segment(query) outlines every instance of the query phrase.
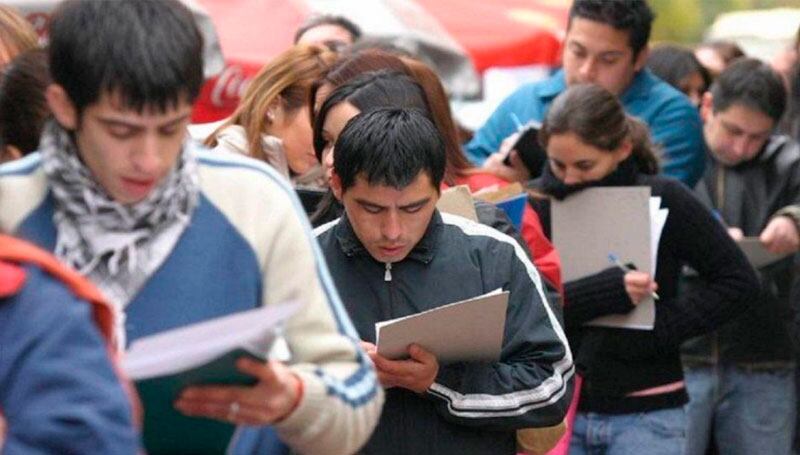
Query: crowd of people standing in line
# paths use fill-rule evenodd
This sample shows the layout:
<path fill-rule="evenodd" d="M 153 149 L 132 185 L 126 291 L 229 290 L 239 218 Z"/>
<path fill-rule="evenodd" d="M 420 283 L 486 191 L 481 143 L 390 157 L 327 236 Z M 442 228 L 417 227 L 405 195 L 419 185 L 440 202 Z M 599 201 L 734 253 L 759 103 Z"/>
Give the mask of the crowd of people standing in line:
<path fill-rule="evenodd" d="M 142 449 L 137 425 L 144 410 L 118 365 L 127 345 L 149 335 L 253 308 L 295 300 L 303 305 L 283 329 L 293 360 L 257 362 L 241 358 L 236 367 L 257 380 L 255 387 L 195 386 L 182 391 L 173 404 L 182 414 L 232 423 L 239 428 L 227 449 L 232 453 L 624 453 L 685 454 L 792 453 L 797 419 L 796 363 L 797 325 L 796 251 L 800 250 L 800 114 L 800 62 L 786 75 L 724 43 L 712 43 L 697 52 L 675 46 L 649 47 L 653 13 L 645 0 L 575 0 L 570 9 L 561 68 L 542 81 L 525 84 L 505 100 L 465 143 L 438 75 L 417 57 L 364 38 L 356 25 L 341 17 L 315 16 L 296 32 L 295 45 L 264 66 L 247 88 L 235 113 L 208 129 L 188 125 L 203 79 L 202 40 L 189 10 L 177 0 L 67 0 L 52 14 L 48 49 L 39 50 L 29 25 L 10 9 L 0 8 L 0 36 L 5 58 L 0 85 L 0 199 L 0 453 L 135 453 Z M 552 241 L 551 204 L 591 188 L 646 186 L 669 212 L 659 245 L 655 275 L 612 266 L 580 279 L 562 280 L 560 259 Z M 442 362 L 424 346 L 411 344 L 405 360 L 386 359 L 376 351 L 375 325 L 499 289 L 510 291 L 500 358 L 497 362 Z M 436 210 L 443 189 L 464 184 L 473 192 L 520 182 L 529 194 L 519 229 L 498 206 L 475 200 L 477 223 Z M 586 325 L 595 318 L 629 313 L 655 291 L 659 292 L 652 331 Z M 519 123 L 540 122 L 541 169 L 528 168 L 513 145 Z M 755 270 L 735 242 L 753 236 L 781 260 Z M 320 203 L 303 207 L 296 193 L 312 188 Z"/>

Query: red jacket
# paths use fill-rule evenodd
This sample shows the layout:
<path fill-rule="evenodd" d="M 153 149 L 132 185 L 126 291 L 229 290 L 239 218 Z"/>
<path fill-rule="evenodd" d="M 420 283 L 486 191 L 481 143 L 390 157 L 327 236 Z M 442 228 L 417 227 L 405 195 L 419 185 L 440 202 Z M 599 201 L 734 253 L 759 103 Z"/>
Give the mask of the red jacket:
<path fill-rule="evenodd" d="M 560 260 L 558 253 L 544 234 L 538 215 L 530 206 L 526 205 L 523 217 L 521 233 L 529 248 L 533 257 L 533 262 L 545 280 L 563 296 L 563 291 L 561 279 Z M 460 185 L 467 185 L 472 192 L 494 185 L 501 187 L 510 184 L 506 180 L 489 173 L 478 171 L 460 178 L 456 183 Z"/>

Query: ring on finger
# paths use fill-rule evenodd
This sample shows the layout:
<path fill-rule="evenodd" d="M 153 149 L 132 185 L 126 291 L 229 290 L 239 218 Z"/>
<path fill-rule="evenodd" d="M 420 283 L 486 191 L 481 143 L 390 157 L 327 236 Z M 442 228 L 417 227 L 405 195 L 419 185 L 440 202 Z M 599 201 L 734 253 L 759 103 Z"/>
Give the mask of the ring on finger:
<path fill-rule="evenodd" d="M 235 419 L 238 414 L 240 410 L 240 404 L 235 401 L 230 403 L 229 407 L 228 416 L 228 420 L 232 421 L 235 420 Z"/>

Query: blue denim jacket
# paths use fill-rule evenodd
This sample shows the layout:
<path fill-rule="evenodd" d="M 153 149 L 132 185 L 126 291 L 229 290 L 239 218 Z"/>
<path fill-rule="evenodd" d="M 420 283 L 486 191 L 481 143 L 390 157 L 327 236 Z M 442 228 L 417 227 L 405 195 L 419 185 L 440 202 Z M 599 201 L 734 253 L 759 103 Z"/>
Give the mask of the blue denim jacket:
<path fill-rule="evenodd" d="M 662 148 L 662 174 L 679 179 L 690 187 L 694 186 L 703 173 L 704 157 L 701 122 L 697 110 L 684 95 L 656 77 L 648 70 L 642 70 L 636 75 L 627 89 L 620 98 L 627 112 L 645 122 L 650 127 L 654 142 Z M 491 154 L 497 151 L 503 139 L 515 132 L 516 128 L 512 113 L 524 124 L 532 120 L 542 121 L 553 100 L 567 88 L 564 73 L 562 69 L 548 79 L 522 86 L 502 102 L 466 147 L 466 155 L 478 166 Z"/>

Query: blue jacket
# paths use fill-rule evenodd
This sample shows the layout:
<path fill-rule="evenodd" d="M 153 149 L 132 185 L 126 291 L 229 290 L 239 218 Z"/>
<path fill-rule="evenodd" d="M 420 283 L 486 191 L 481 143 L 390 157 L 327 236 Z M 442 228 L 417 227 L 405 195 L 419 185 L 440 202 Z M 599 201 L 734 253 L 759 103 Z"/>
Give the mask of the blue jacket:
<path fill-rule="evenodd" d="M 80 300 L 62 284 L 38 268 L 31 266 L 25 268 L 26 282 L 20 293 L 0 299 L 0 406 L 8 427 L 5 443 L 0 450 L 2 454 L 59 453 L 135 454 L 139 448 L 138 437 L 134 428 L 131 405 L 113 369 L 101 334 L 92 321 L 90 305 Z"/>
<path fill-rule="evenodd" d="M 704 166 L 704 154 L 701 122 L 697 111 L 683 94 L 656 77 L 648 70 L 642 70 L 635 76 L 627 90 L 620 97 L 627 112 L 645 122 L 650 128 L 654 142 L 661 146 L 663 157 L 663 174 L 677 178 L 692 188 L 702 175 Z M 567 88 L 563 70 L 560 70 L 548 79 L 524 85 L 503 101 L 466 146 L 467 157 L 479 166 L 487 157 L 498 150 L 502 141 L 517 130 L 512 117 L 512 112 L 524 124 L 532 120 L 542 121 L 553 100 Z"/>

